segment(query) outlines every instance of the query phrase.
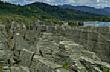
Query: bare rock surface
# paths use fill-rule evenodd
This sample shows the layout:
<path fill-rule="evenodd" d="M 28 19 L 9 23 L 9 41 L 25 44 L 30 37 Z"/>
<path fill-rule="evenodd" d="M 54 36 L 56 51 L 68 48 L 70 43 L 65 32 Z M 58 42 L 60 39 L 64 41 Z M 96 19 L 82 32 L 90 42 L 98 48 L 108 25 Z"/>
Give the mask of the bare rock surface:
<path fill-rule="evenodd" d="M 41 24 L 38 22 L 31 26 L 30 25 L 28 30 L 26 27 L 28 27 L 23 24 L 19 24 L 15 22 L 13 22 L 8 30 L 5 27 L 5 25 L 1 26 L 0 27 L 0 68 L 2 68 L 3 72 L 103 72 L 105 71 L 110 72 L 110 60 L 109 62 L 110 56 L 110 45 L 109 33 L 108 28 L 106 29 L 104 28 L 104 34 L 101 29 L 103 29 L 103 28 L 89 28 L 89 29 L 85 27 L 71 27 L 66 24 L 67 25 L 51 25 Z"/>

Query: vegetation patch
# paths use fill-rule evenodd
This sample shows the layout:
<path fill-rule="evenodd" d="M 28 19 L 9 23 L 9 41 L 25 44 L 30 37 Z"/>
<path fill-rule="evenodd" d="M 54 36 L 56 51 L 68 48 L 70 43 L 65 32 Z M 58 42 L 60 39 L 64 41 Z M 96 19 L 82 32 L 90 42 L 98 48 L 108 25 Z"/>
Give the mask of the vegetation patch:
<path fill-rule="evenodd" d="M 3 67 L 1 63 L 0 66 L 0 72 L 3 72 Z"/>
<path fill-rule="evenodd" d="M 103 68 L 103 72 L 110 72 L 110 69 L 105 67 Z"/>
<path fill-rule="evenodd" d="M 74 24 L 73 21 L 110 21 L 110 17 L 109 16 L 105 16 L 93 14 L 85 12 L 77 11 L 78 10 L 64 9 L 56 6 L 52 6 L 44 3 L 40 3 L 38 2 L 30 4 L 23 6 L 16 5 L 0 1 L 0 21 L 7 22 L 9 22 L 5 20 L 9 19 L 10 20 L 15 20 L 15 21 L 28 23 L 31 22 L 37 18 L 44 20 L 51 21 L 59 23 L 62 23 L 58 21 L 70 21 L 70 24 Z"/>
<path fill-rule="evenodd" d="M 64 63 L 63 66 L 64 69 L 69 69 L 69 64 L 68 63 Z"/>

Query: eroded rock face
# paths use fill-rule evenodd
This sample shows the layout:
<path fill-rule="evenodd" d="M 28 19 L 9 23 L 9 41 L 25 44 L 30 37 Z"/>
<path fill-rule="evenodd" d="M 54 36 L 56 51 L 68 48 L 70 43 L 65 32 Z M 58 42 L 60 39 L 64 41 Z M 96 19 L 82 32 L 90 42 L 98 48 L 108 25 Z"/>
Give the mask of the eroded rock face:
<path fill-rule="evenodd" d="M 24 66 L 14 67 L 16 66 L 10 68 L 10 70 L 12 72 L 30 72 L 30 71 L 28 67 L 22 67 Z"/>
<path fill-rule="evenodd" d="M 22 49 L 24 50 L 20 51 L 20 57 L 19 55 L 20 61 L 20 65 L 29 67 L 31 64 L 32 59 L 34 55 L 34 52 L 28 51 L 30 50 Z"/>
<path fill-rule="evenodd" d="M 9 72 L 104 72 L 105 70 L 110 71 L 110 67 L 109 62 L 110 53 L 109 49 L 110 49 L 109 41 L 105 39 L 107 37 L 108 33 L 105 28 L 105 32 L 107 32 L 106 36 L 105 37 L 103 33 L 102 35 L 102 31 L 97 30 L 96 31 L 97 27 L 94 31 L 91 27 L 89 30 L 85 28 L 75 27 L 74 28 L 70 27 L 66 24 L 67 25 L 51 25 L 39 24 L 42 22 L 37 22 L 33 25 L 27 28 L 25 27 L 28 27 L 23 24 L 20 24 L 13 22 L 11 26 L 7 29 L 3 28 L 6 26 L 0 26 L 0 64 L 4 65 L 3 66 L 3 71 L 6 72 L 6 70 Z M 107 62 L 102 62 L 105 61 Z"/>
<path fill-rule="evenodd" d="M 63 68 L 62 65 L 59 65 L 49 61 L 47 59 L 40 56 L 35 55 L 33 58 L 32 64 L 30 68 L 31 72 L 69 72 L 69 71 Z"/>

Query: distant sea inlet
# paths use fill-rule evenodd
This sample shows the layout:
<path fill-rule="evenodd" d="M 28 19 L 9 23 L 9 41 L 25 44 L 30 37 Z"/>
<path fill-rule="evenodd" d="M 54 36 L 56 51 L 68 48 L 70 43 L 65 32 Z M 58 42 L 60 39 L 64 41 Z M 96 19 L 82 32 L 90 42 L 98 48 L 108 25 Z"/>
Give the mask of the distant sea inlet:
<path fill-rule="evenodd" d="M 110 22 L 84 22 L 84 26 L 89 26 L 102 27 L 110 27 Z"/>

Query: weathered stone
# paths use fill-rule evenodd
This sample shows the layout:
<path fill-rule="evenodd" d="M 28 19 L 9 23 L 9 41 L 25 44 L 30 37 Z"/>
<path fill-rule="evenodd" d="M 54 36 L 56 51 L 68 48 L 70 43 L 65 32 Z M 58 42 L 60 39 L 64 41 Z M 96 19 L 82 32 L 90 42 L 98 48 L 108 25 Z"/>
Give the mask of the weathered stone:
<path fill-rule="evenodd" d="M 4 43 L 6 39 L 5 39 L 3 34 L 1 30 L 0 32 L 0 50 L 6 49 L 5 48 L 5 47 Z"/>
<path fill-rule="evenodd" d="M 5 58 L 4 57 L 5 55 L 5 51 L 4 50 L 0 50 L 0 60 L 4 60 Z"/>
<path fill-rule="evenodd" d="M 21 72 L 20 68 L 18 67 L 11 67 L 11 72 Z"/>
<path fill-rule="evenodd" d="M 30 72 L 29 68 L 27 67 L 20 66 L 21 72 Z"/>
<path fill-rule="evenodd" d="M 30 42 L 34 43 L 31 41 L 29 42 L 24 40 L 22 36 L 23 35 L 17 35 L 19 36 L 15 36 L 14 42 L 16 43 L 14 44 L 15 46 L 16 51 L 17 50 L 28 49 L 28 51 L 31 45 Z"/>
<path fill-rule="evenodd" d="M 55 30 L 55 26 L 48 26 L 48 30 L 46 31 L 50 32 L 54 32 Z"/>
<path fill-rule="evenodd" d="M 12 72 L 9 70 L 3 70 L 3 72 Z"/>
<path fill-rule="evenodd" d="M 52 56 L 57 50 L 58 52 L 58 46 L 54 39 L 53 38 L 51 33 L 43 33 L 42 40 L 41 38 L 37 44 L 37 50 L 38 50 L 40 55 L 47 58 L 51 58 L 49 57 Z"/>
<path fill-rule="evenodd" d="M 25 67 L 21 66 L 17 67 L 13 66 L 15 67 L 11 67 L 11 72 L 30 72 L 28 67 Z"/>
<path fill-rule="evenodd" d="M 23 49 L 20 53 L 20 65 L 27 66 L 28 68 L 31 64 L 31 63 L 34 53 L 25 49 Z"/>
<path fill-rule="evenodd" d="M 83 65 L 85 65 L 86 68 L 88 68 L 88 71 L 103 71 L 99 69 L 96 69 L 97 67 L 102 68 L 100 67 L 105 68 L 106 68 L 110 69 L 110 65 L 105 62 L 97 61 L 95 61 L 89 58 L 83 57 L 81 57 L 81 60 L 80 60 Z"/>
<path fill-rule="evenodd" d="M 102 28 L 92 27 L 70 27 L 67 25 L 59 25 L 49 24 L 47 25 L 43 23 L 41 24 L 39 23 L 28 26 L 29 27 L 27 31 L 26 28 L 24 25 L 25 24 L 19 24 L 15 22 L 11 25 L 7 25 L 6 33 L 5 30 L 1 29 L 1 25 L 0 28 L 0 63 L 6 63 L 2 65 L 7 65 L 8 63 L 11 67 L 11 71 L 14 72 L 30 72 L 31 69 L 31 72 L 76 72 L 103 72 L 102 67 L 104 67 L 108 69 L 110 68 L 110 65 L 104 62 L 101 62 L 101 60 L 103 61 L 110 62 L 109 60 L 110 58 L 110 47 L 109 36 L 110 34 L 108 30 L 110 28 L 106 28 L 100 27 Z"/>
<path fill-rule="evenodd" d="M 30 68 L 31 72 L 38 72 L 36 71 L 41 72 L 69 72 L 69 71 L 62 68 L 62 66 L 49 61 L 44 58 L 43 58 L 40 56 L 35 55 L 33 58 L 33 60 L 32 64 Z"/>
<path fill-rule="evenodd" d="M 68 70 L 61 68 L 57 69 L 53 72 L 70 72 Z"/>
<path fill-rule="evenodd" d="M 93 59 L 95 61 L 96 60 L 101 61 L 96 55 L 94 52 L 91 52 L 86 50 L 82 50 L 81 52 L 84 57 L 85 55 L 85 57 Z"/>
<path fill-rule="evenodd" d="M 97 72 L 104 72 L 102 71 L 98 68 L 98 67 L 94 67 L 94 70 Z"/>
<path fill-rule="evenodd" d="M 80 45 L 75 43 L 76 42 L 70 41 L 61 41 L 60 44 L 60 49 L 63 49 L 62 53 L 63 52 L 64 52 L 65 50 L 66 54 L 74 55 L 75 53 L 79 55 L 81 51 L 81 49 L 84 47 Z"/>

